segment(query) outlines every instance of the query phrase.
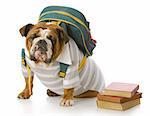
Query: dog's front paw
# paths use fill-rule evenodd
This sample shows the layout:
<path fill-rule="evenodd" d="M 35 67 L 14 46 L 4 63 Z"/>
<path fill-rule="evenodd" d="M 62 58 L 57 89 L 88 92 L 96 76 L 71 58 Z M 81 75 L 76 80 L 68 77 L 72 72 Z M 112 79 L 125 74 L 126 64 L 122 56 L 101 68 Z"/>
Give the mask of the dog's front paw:
<path fill-rule="evenodd" d="M 60 104 L 62 106 L 69 107 L 67 106 L 72 106 L 74 103 L 73 99 L 67 98 L 62 98 Z"/>
<path fill-rule="evenodd" d="M 19 99 L 26 99 L 30 98 L 31 95 L 28 90 L 25 90 L 21 92 L 18 96 Z"/>

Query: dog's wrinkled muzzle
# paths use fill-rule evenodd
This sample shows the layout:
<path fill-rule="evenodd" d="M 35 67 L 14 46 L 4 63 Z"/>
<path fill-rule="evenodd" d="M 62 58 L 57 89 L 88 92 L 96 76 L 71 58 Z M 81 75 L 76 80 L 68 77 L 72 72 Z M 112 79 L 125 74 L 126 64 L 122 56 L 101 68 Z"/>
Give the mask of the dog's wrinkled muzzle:
<path fill-rule="evenodd" d="M 30 54 L 30 59 L 37 62 L 42 62 L 49 63 L 50 61 L 50 59 L 48 57 L 48 53 L 47 42 L 44 40 L 39 40 L 34 47 L 34 52 L 31 56 Z"/>

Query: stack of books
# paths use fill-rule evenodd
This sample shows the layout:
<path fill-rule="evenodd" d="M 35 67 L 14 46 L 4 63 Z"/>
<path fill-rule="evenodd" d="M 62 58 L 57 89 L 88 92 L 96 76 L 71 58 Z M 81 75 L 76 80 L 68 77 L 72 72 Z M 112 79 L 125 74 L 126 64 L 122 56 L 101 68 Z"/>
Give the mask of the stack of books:
<path fill-rule="evenodd" d="M 142 97 L 142 93 L 136 91 L 139 89 L 139 85 L 135 84 L 124 83 L 114 82 L 112 83 L 105 88 L 103 92 L 98 94 L 97 97 L 97 104 L 98 108 L 112 109 L 115 110 L 126 110 L 139 104 L 140 104 L 140 98 Z"/>

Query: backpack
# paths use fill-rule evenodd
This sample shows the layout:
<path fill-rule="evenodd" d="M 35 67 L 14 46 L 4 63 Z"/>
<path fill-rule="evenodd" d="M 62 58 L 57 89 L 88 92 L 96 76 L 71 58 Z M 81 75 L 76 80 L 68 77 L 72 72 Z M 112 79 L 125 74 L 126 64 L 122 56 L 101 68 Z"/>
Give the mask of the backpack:
<path fill-rule="evenodd" d="M 61 26 L 68 35 L 74 40 L 78 47 L 83 53 L 85 57 L 83 59 L 79 67 L 81 68 L 85 62 L 86 57 L 91 56 L 94 48 L 96 47 L 96 41 L 91 38 L 90 30 L 89 27 L 89 23 L 86 19 L 84 15 L 79 11 L 75 9 L 69 7 L 59 6 L 49 6 L 45 8 L 44 8 L 42 12 L 40 14 L 39 18 L 39 22 L 48 22 L 55 21 L 60 22 L 59 26 Z M 67 69 L 69 65 L 61 63 L 60 64 L 60 69 L 59 76 L 61 77 L 65 77 Z"/>
<path fill-rule="evenodd" d="M 44 8 L 40 15 L 39 20 L 39 22 L 44 22 L 57 21 L 62 22 L 59 25 L 64 28 L 65 32 L 72 38 L 73 38 L 79 48 L 83 53 L 83 54 L 87 56 L 91 56 L 92 54 L 92 52 L 96 45 L 95 41 L 92 39 L 91 38 L 90 30 L 89 27 L 89 23 L 86 19 L 82 13 L 75 9 L 69 7 L 57 6 L 49 6 L 45 8 Z"/>

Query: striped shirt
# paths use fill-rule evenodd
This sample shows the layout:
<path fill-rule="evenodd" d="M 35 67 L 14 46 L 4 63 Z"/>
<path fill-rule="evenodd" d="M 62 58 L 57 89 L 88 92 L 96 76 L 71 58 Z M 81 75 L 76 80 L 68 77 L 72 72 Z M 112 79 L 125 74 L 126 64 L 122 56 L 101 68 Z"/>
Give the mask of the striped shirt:
<path fill-rule="evenodd" d="M 88 90 L 102 91 L 104 89 L 105 83 L 102 74 L 100 70 L 93 60 L 89 57 L 87 58 L 86 63 L 82 70 L 79 72 L 78 73 L 78 68 L 82 60 L 83 56 L 83 54 L 79 49 L 73 39 L 69 39 L 71 40 L 69 42 L 65 44 L 64 48 L 61 53 L 56 60 L 57 61 L 48 65 L 44 64 L 35 64 L 33 60 L 32 62 L 26 55 L 26 61 L 29 66 L 31 70 L 31 75 L 35 74 L 44 85 L 52 91 L 58 94 L 63 95 L 64 88 L 65 89 L 74 88 L 74 95 L 78 95 L 87 91 Z M 58 74 L 60 70 L 60 62 L 63 63 L 70 65 L 67 70 L 65 78 L 60 78 L 58 75 Z M 26 67 L 22 65 L 22 70 L 24 77 L 27 77 L 28 75 Z"/>

